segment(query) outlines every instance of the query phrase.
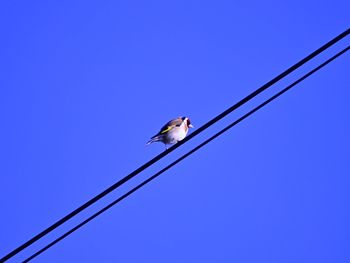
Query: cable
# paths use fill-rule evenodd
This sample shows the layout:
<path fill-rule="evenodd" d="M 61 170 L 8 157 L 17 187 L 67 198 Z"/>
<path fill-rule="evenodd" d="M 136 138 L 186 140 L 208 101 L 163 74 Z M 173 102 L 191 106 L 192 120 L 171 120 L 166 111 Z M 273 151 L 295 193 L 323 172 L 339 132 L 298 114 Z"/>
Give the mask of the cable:
<path fill-rule="evenodd" d="M 350 33 L 350 28 L 349 28 L 331 40 L 304 58 L 277 76 L 250 94 L 223 112 L 193 132 L 183 140 L 167 150 L 161 153 L 126 176 L 94 197 L 53 224 L 6 255 L 0 259 L 0 262 L 4 262 L 20 252 L 58 227 L 70 219 L 96 202 L 134 177 L 138 174 L 164 157 L 168 154 L 176 149 L 212 125 L 226 116 L 233 111 L 258 95 L 280 80 L 288 75 L 303 65 L 307 62 L 338 42 Z"/>
<path fill-rule="evenodd" d="M 315 68 L 307 73 L 291 84 L 250 111 L 237 120 L 232 123 L 208 139 L 167 166 L 158 172 L 135 187 L 123 195 L 100 210 L 79 224 L 56 239 L 40 250 L 35 253 L 31 256 L 27 258 L 24 262 L 28 262 L 36 257 L 77 230 L 101 214 L 121 201 L 145 185 L 150 182 L 163 173 L 195 152 L 216 138 L 248 117 L 289 90 L 293 87 L 313 74 L 349 50 L 350 46 L 349 46 L 344 49 L 333 56 Z"/>

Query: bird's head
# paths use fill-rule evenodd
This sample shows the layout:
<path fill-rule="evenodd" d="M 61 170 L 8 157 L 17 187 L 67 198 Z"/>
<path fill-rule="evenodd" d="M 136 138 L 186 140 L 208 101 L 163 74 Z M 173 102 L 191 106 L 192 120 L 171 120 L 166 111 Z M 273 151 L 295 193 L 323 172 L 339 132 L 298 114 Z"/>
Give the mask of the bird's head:
<path fill-rule="evenodd" d="M 187 127 L 192 128 L 193 128 L 193 124 L 192 126 L 190 119 L 187 117 L 182 117 L 185 119 L 183 119 L 185 122 L 187 126 Z"/>

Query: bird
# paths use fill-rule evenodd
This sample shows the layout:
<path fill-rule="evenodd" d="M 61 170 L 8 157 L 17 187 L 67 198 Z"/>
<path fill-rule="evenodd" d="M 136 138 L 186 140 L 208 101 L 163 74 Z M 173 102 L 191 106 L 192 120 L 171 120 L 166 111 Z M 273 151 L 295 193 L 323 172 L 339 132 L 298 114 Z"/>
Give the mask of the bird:
<path fill-rule="evenodd" d="M 156 135 L 155 135 L 145 144 L 148 145 L 155 142 L 163 142 L 167 150 L 167 145 L 171 145 L 176 143 L 182 140 L 186 137 L 189 128 L 193 128 L 193 124 L 192 126 L 190 119 L 187 117 L 179 117 L 177 118 L 172 120 L 165 124 Z"/>

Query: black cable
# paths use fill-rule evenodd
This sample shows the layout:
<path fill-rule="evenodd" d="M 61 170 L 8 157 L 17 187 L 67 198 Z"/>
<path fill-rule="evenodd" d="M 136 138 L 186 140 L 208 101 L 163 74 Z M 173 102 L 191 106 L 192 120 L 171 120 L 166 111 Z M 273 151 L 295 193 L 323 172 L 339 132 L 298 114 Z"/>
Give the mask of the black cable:
<path fill-rule="evenodd" d="M 136 191 L 169 169 L 189 156 L 213 140 L 248 117 L 280 96 L 296 85 L 310 76 L 334 60 L 343 54 L 350 49 L 350 45 L 344 49 L 333 56 L 315 68 L 307 73 L 291 84 L 247 113 L 240 118 L 229 125 L 205 141 L 170 164 L 158 172 L 135 187 L 94 214 L 79 224 L 56 239 L 40 250 L 35 253 L 31 256 L 27 258 L 24 262 L 28 262 L 36 257 L 63 239 L 71 234 L 78 229 L 86 224 L 90 221 L 98 216 Z"/>
<path fill-rule="evenodd" d="M 350 33 L 350 28 L 349 28 L 331 40 L 304 58 L 256 90 L 208 122 L 193 132 L 183 140 L 167 150 L 161 153 L 126 176 L 94 197 L 47 228 L 6 255 L 0 259 L 0 262 L 4 262 L 20 252 L 58 227 L 70 219 L 96 202 L 140 173 L 147 168 L 167 155 L 215 123 L 223 118 L 236 109 L 267 89 L 271 86 L 297 69 L 307 62 L 345 37 Z"/>

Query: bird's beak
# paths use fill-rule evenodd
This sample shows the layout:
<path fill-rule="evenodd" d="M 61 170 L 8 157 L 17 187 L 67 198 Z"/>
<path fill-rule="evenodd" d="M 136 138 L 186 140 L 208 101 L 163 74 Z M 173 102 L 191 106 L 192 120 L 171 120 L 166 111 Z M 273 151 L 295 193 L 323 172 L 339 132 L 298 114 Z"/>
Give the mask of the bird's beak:
<path fill-rule="evenodd" d="M 195 127 L 191 124 L 190 123 L 188 127 L 193 128 Z"/>

